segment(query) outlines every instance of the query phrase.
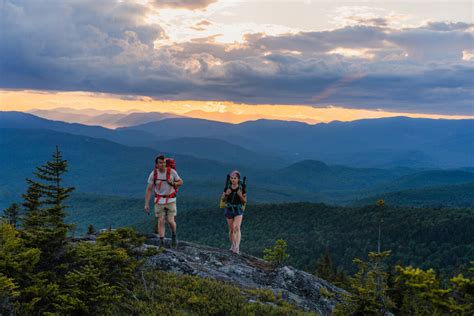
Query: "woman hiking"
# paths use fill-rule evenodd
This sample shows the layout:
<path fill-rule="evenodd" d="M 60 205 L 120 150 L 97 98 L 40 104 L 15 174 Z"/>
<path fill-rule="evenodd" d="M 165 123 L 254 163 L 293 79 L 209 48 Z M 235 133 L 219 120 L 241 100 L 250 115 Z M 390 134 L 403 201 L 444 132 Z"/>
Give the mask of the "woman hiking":
<path fill-rule="evenodd" d="M 238 255 L 240 251 L 239 249 L 241 238 L 241 232 L 240 228 L 243 217 L 243 208 L 247 201 L 246 192 L 246 186 L 240 180 L 241 176 L 239 171 L 235 170 L 230 175 L 230 184 L 226 187 L 220 199 L 225 202 L 224 214 L 228 223 L 229 231 L 229 237 L 231 244 L 230 250 Z"/>

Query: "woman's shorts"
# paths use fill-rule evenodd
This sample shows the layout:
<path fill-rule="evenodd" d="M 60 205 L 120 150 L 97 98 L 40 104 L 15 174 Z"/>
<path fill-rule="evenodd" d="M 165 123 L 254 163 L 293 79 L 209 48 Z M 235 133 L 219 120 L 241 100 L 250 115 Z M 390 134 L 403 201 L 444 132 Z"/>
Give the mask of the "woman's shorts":
<path fill-rule="evenodd" d="M 229 219 L 233 219 L 234 217 L 243 215 L 243 212 L 242 205 L 238 204 L 240 205 L 231 206 L 227 205 L 224 209 L 224 213 L 225 217 Z"/>

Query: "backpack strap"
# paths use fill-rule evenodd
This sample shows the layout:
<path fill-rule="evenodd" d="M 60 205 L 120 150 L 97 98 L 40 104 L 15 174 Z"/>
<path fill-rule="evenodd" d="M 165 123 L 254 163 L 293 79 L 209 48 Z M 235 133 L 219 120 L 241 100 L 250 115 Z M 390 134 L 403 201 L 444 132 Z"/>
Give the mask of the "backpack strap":
<path fill-rule="evenodd" d="M 171 177 L 171 167 L 167 165 L 166 172 L 166 180 L 160 179 L 158 179 L 158 172 L 156 167 L 154 170 L 154 183 L 156 186 L 156 181 L 160 180 L 159 181 L 158 188 L 157 187 L 158 191 L 159 191 L 162 185 L 162 182 L 165 181 L 169 184 Z M 171 193 L 167 195 L 158 195 L 155 189 L 155 199 L 154 204 L 157 204 L 160 200 L 162 198 L 166 198 L 165 203 L 166 204 L 168 203 L 169 199 L 174 198 L 176 197 L 178 190 L 177 188 L 173 187 L 174 191 Z"/>

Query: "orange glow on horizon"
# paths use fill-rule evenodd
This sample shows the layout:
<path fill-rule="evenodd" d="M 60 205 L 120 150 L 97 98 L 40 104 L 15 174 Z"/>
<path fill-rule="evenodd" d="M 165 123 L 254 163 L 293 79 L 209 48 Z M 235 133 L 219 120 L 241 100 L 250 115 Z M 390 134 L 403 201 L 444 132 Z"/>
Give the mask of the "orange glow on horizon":
<path fill-rule="evenodd" d="M 101 110 L 112 110 L 122 112 L 127 112 L 133 110 L 137 112 L 163 112 L 176 114 L 189 117 L 200 118 L 231 123 L 239 123 L 250 120 L 265 119 L 296 121 L 312 124 L 337 120 L 342 121 L 349 121 L 361 119 L 400 116 L 406 116 L 415 118 L 450 119 L 473 119 L 474 116 L 450 115 L 392 112 L 377 110 L 352 109 L 335 106 L 319 108 L 305 105 L 276 105 L 264 104 L 260 105 L 240 104 L 227 101 L 199 101 L 187 100 L 179 101 L 157 100 L 144 96 L 122 96 L 103 93 L 81 92 L 64 92 L 21 90 L 0 90 L 0 110 L 7 111 L 27 111 L 33 109 L 52 109 L 65 107 L 82 110 L 90 109 Z"/>

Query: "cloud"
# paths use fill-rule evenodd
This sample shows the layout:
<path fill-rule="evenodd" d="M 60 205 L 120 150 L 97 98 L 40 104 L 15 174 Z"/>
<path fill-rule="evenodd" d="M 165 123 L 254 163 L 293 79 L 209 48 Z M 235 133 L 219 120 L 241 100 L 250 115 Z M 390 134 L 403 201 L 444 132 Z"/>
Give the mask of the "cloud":
<path fill-rule="evenodd" d="M 191 27 L 192 29 L 198 31 L 202 31 L 206 30 L 206 27 L 210 25 L 212 25 L 212 23 L 206 20 L 203 20 Z"/>
<path fill-rule="evenodd" d="M 278 34 L 271 35 L 264 32 L 249 32 L 241 34 L 242 40 L 230 43 L 220 42 L 220 33 L 208 34 L 182 42 L 173 42 L 158 19 L 150 23 L 149 16 L 156 13 L 156 8 L 128 1 L 75 1 L 61 2 L 3 1 L 0 58 L 0 88 L 88 91 L 121 94 L 126 98 L 137 94 L 160 99 L 181 100 L 225 100 L 255 104 L 304 104 L 316 106 L 336 105 L 348 108 L 381 109 L 395 111 L 472 115 L 472 101 L 474 97 L 473 25 L 465 23 L 432 22 L 416 27 L 393 28 L 391 23 L 378 17 L 368 16 L 357 24 L 325 31 Z M 221 27 L 216 21 L 201 19 L 189 26 L 204 27 Z M 180 1 L 172 3 L 185 5 L 189 8 L 198 4 Z"/>
<path fill-rule="evenodd" d="M 203 9 L 210 5 L 211 4 L 216 2 L 218 0 L 154 0 L 150 2 L 153 3 L 151 4 L 158 8 L 180 8 L 194 10 L 199 9 Z"/>
<path fill-rule="evenodd" d="M 427 26 L 422 26 L 422 28 L 429 29 L 435 31 L 465 31 L 471 28 L 472 28 L 473 25 L 468 23 L 462 22 L 429 22 L 425 25 Z"/>
<path fill-rule="evenodd" d="M 330 16 L 332 23 L 338 28 L 350 26 L 365 26 L 384 27 L 399 28 L 406 26 L 406 22 L 412 17 L 406 14 L 402 14 L 387 10 L 387 9 L 370 6 L 340 6 L 333 10 Z"/>

